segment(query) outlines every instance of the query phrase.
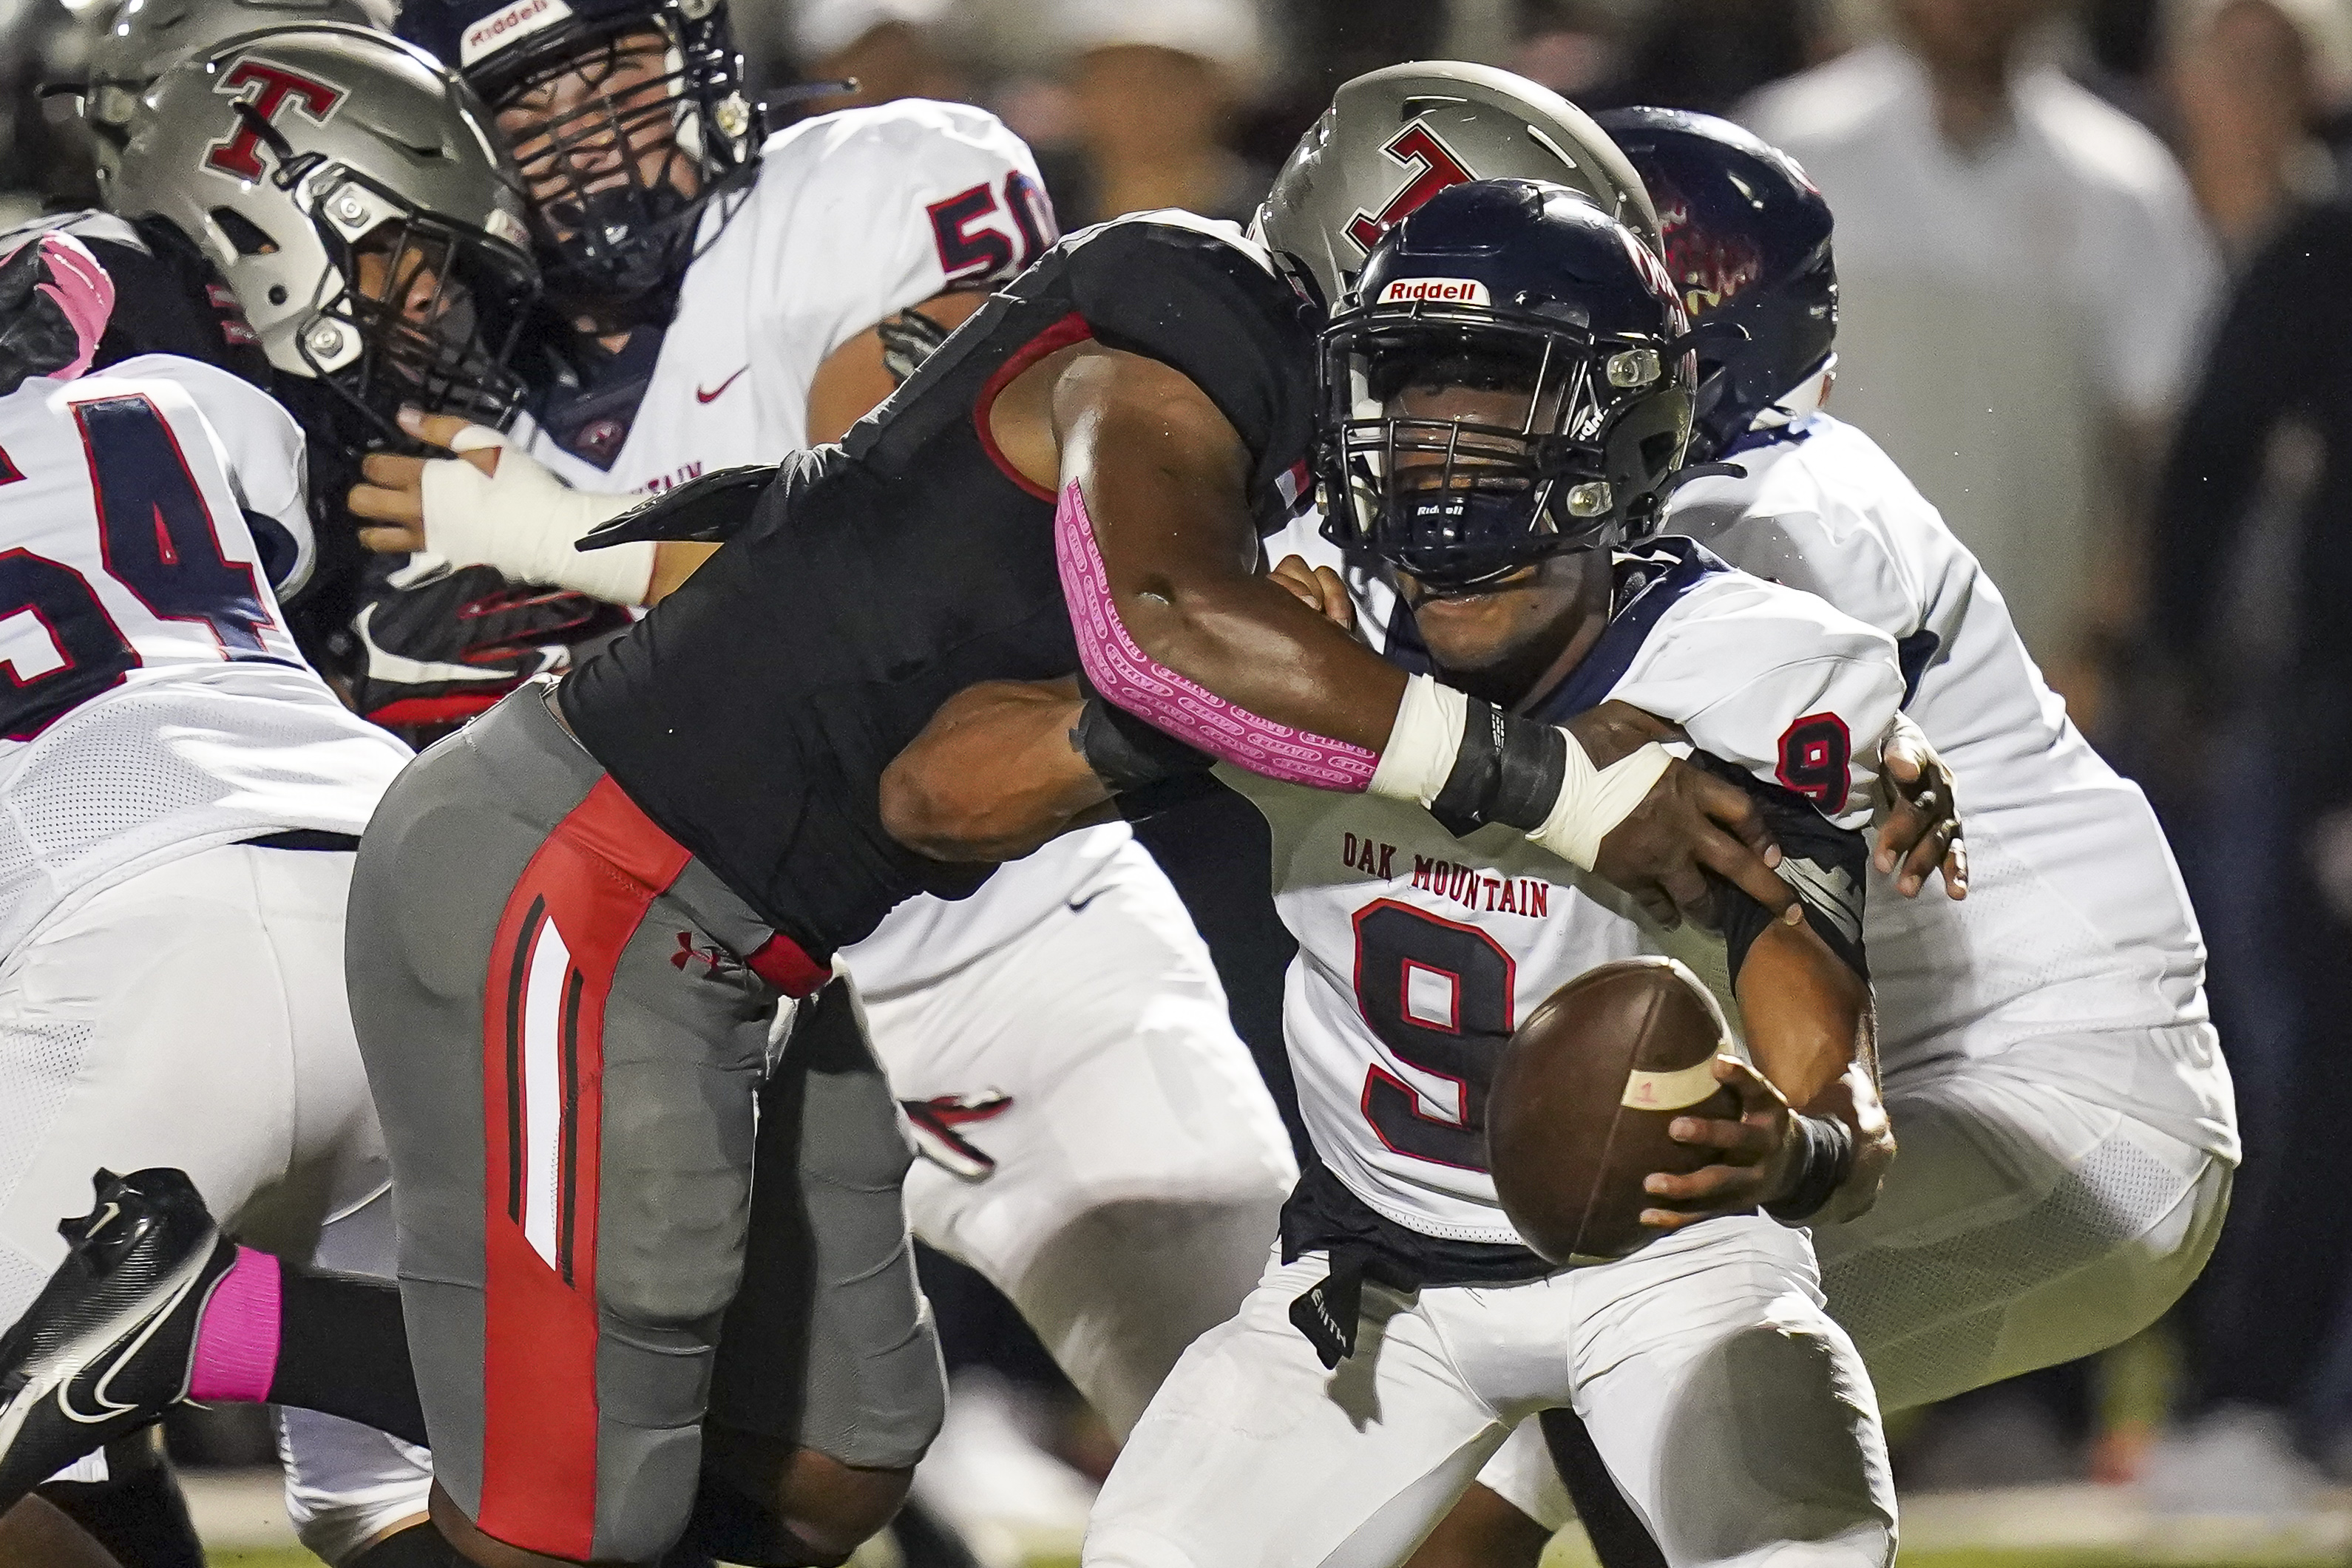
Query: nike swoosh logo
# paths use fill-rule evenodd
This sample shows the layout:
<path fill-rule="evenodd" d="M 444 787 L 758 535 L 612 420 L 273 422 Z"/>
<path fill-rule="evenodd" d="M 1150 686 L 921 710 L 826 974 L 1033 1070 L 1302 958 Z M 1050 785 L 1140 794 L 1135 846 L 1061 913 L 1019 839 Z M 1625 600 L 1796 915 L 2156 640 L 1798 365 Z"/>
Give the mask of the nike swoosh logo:
<path fill-rule="evenodd" d="M 112 1381 L 158 1332 L 197 1285 L 201 1275 L 201 1253 L 196 1266 L 179 1282 L 163 1309 L 152 1314 L 138 1334 L 115 1349 L 90 1391 L 100 1408 L 91 1414 L 76 1409 L 71 1402 L 72 1377 L 59 1384 L 55 1401 L 61 1414 L 69 1420 L 81 1425 L 100 1424 L 137 1407 L 137 1403 L 113 1400 L 110 1391 Z"/>
<path fill-rule="evenodd" d="M 707 391 L 698 387 L 696 392 L 698 402 L 706 404 L 714 401 L 727 391 L 749 368 L 748 364 L 731 374 L 714 390 Z"/>

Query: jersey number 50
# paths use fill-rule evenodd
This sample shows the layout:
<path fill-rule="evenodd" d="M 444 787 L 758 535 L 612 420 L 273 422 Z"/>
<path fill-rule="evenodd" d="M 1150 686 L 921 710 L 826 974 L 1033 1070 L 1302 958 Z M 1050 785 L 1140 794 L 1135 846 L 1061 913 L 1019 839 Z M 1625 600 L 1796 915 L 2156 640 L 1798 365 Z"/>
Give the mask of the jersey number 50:
<path fill-rule="evenodd" d="M 159 620 L 201 622 L 208 628 L 226 659 L 273 658 L 260 633 L 272 623 L 250 565 L 230 561 L 223 554 L 211 514 L 163 416 L 147 397 L 133 395 L 89 401 L 73 409 L 89 461 L 99 518 L 100 552 L 106 572 Z M 26 740 L 74 706 L 115 684 L 142 661 L 81 572 L 68 565 L 20 549 L 0 552 L 0 737 Z"/>
<path fill-rule="evenodd" d="M 1405 904 L 1381 899 L 1356 914 L 1356 989 L 1361 1016 L 1394 1058 L 1427 1078 L 1451 1083 L 1453 1105 L 1433 1114 L 1422 1103 L 1441 1099 L 1425 1084 L 1418 1090 L 1376 1063 L 1367 1071 L 1361 1111 L 1383 1144 L 1395 1152 L 1432 1162 L 1480 1171 L 1487 1168 L 1484 1123 L 1487 1096 L 1501 1052 L 1514 1028 L 1515 963 L 1485 931 L 1444 920 Z"/>

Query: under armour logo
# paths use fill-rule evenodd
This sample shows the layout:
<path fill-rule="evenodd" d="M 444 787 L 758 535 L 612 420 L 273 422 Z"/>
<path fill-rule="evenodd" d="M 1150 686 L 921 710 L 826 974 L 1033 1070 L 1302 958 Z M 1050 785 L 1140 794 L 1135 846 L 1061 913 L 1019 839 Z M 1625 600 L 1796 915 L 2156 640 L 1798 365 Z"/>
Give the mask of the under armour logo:
<path fill-rule="evenodd" d="M 668 956 L 674 967 L 683 972 L 697 961 L 706 966 L 706 972 L 712 976 L 739 969 L 741 966 L 736 956 L 714 944 L 697 944 L 689 932 L 680 931 L 677 934 L 677 950 Z"/>
<path fill-rule="evenodd" d="M 322 124 L 346 95 L 342 89 L 265 61 L 249 57 L 240 60 L 227 71 L 214 90 L 236 98 L 254 89 L 244 100 L 261 122 L 273 124 L 281 109 L 290 100 L 296 101 L 310 120 Z M 257 152 L 263 140 L 259 128 L 241 116 L 238 130 L 226 141 L 211 144 L 203 161 L 205 167 L 247 181 L 259 181 L 266 171 Z"/>

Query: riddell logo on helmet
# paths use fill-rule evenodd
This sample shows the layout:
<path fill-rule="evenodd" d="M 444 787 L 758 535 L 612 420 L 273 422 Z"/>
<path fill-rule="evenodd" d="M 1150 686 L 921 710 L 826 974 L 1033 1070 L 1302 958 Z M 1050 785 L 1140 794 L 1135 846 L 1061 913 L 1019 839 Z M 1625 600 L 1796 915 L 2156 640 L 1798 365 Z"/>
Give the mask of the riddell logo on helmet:
<path fill-rule="evenodd" d="M 1381 305 L 1425 302 L 1486 306 L 1491 303 L 1489 292 L 1484 282 L 1473 279 L 1433 277 L 1398 279 L 1384 287 L 1375 303 Z"/>
<path fill-rule="evenodd" d="M 460 46 L 460 68 L 471 66 L 486 56 L 571 16 L 572 13 L 565 0 L 520 0 L 479 20 L 465 30 Z"/>

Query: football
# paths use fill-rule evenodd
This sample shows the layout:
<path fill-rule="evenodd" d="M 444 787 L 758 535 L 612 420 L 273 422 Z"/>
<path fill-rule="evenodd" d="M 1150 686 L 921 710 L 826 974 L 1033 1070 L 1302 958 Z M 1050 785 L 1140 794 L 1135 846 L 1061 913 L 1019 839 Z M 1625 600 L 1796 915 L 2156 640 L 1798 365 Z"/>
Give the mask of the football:
<path fill-rule="evenodd" d="M 1640 958 L 1603 964 L 1560 987 L 1516 1029 L 1504 1051 L 1488 1102 L 1487 1132 L 1490 1167 L 1500 1204 L 1530 1248 L 1559 1265 L 1623 1257 L 1660 1233 L 1638 1223 L 1643 1208 L 1654 1206 L 1641 1186 L 1652 1172 L 1687 1173 L 1709 1164 L 1712 1152 L 1675 1143 L 1666 1130 L 1677 1113 L 1731 1119 L 1738 1114 L 1738 1097 L 1713 1079 L 1713 1060 L 1730 1050 L 1728 1030 L 1714 1000 L 1685 967 L 1668 958 Z"/>

